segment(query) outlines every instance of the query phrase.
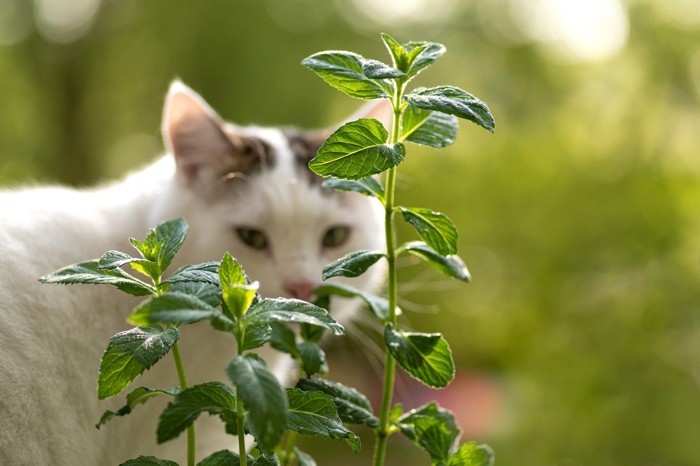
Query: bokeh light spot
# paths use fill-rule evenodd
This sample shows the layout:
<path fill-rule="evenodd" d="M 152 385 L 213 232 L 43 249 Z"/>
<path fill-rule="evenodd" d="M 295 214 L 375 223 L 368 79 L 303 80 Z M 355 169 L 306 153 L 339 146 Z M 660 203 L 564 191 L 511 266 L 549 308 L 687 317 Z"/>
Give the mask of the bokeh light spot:
<path fill-rule="evenodd" d="M 538 42 L 556 59 L 566 62 L 584 62 L 601 61 L 617 55 L 624 47 L 627 40 L 629 27 L 626 9 L 619 0 L 517 0 L 512 3 L 511 13 L 515 22 L 527 36 Z"/>

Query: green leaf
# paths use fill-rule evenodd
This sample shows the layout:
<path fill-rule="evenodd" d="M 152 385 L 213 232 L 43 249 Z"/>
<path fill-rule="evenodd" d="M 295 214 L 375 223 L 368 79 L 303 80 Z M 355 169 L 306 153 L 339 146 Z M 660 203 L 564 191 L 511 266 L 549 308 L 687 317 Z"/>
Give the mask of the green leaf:
<path fill-rule="evenodd" d="M 367 60 L 355 53 L 343 51 L 325 51 L 316 53 L 304 59 L 301 63 L 316 73 L 330 85 L 352 97 L 368 100 L 387 97 L 386 89 L 389 84 L 381 84 L 365 75 L 363 71 L 363 63 Z"/>
<path fill-rule="evenodd" d="M 435 148 L 443 148 L 453 144 L 457 136 L 458 126 L 457 118 L 453 115 L 448 115 L 441 112 L 432 111 L 418 108 L 409 105 L 404 112 L 402 120 L 402 136 L 401 141 L 405 140 L 419 144 Z"/>
<path fill-rule="evenodd" d="M 398 70 L 377 60 L 369 59 L 365 59 L 362 64 L 362 70 L 364 75 L 371 79 L 389 79 L 402 77 L 406 76 L 404 72 Z"/>
<path fill-rule="evenodd" d="M 414 427 L 416 435 L 416 443 L 428 452 L 432 460 L 440 464 L 444 464 L 454 446 L 455 439 L 444 425 L 437 421 L 432 419 L 420 419 L 415 422 Z"/>
<path fill-rule="evenodd" d="M 460 446 L 458 450 L 448 458 L 447 466 L 494 466 L 495 455 L 492 449 L 487 445 L 482 444 L 480 445 L 475 442 L 469 442 Z"/>
<path fill-rule="evenodd" d="M 302 323 L 300 327 L 300 334 L 303 340 L 303 341 L 316 342 L 320 341 L 325 331 L 322 327 L 320 327 L 308 324 Z M 328 309 L 329 306 L 319 306 Z M 315 304 L 319 305 L 318 299 Z"/>
<path fill-rule="evenodd" d="M 234 411 L 225 411 L 221 413 L 220 412 L 219 417 L 224 424 L 226 433 L 232 435 L 238 435 L 238 422 L 237 413 Z M 254 430 L 249 416 L 245 416 L 244 421 L 244 428 L 245 434 L 251 434 Z M 249 462 L 254 461 L 248 454 Z"/>
<path fill-rule="evenodd" d="M 102 358 L 100 368 L 98 380 L 98 399 L 104 399 L 115 395 L 122 391 L 129 383 L 164 356 L 177 341 L 179 337 L 178 328 L 172 327 L 164 331 L 159 328 L 142 328 L 138 327 L 117 334 L 111 338 Z"/>
<path fill-rule="evenodd" d="M 382 32 L 381 37 L 391 56 L 393 61 L 394 67 L 401 71 L 405 73 L 408 69 L 407 54 L 405 48 L 398 42 L 394 38 L 387 34 L 383 33 Z"/>
<path fill-rule="evenodd" d="M 317 378 L 302 378 L 296 383 L 296 388 L 306 391 L 316 391 L 324 393 L 330 397 L 336 406 L 340 418 L 343 422 L 353 424 L 363 424 L 373 427 L 378 426 L 378 420 L 373 414 L 373 410 L 369 401 L 362 393 L 355 389 L 336 382 L 325 379 Z"/>
<path fill-rule="evenodd" d="M 213 307 L 218 307 L 221 303 L 221 293 L 219 287 L 205 282 L 193 282 L 183 281 L 174 283 L 171 285 L 169 291 L 188 295 L 198 299 L 208 304 Z"/>
<path fill-rule="evenodd" d="M 256 325 L 264 323 L 268 324 L 275 321 L 298 323 L 305 323 L 323 327 L 329 330 L 336 335 L 342 335 L 345 328 L 332 318 L 327 310 L 300 300 L 294 299 L 277 298 L 275 299 L 264 299 L 253 305 L 244 317 L 245 325 Z"/>
<path fill-rule="evenodd" d="M 264 324 L 262 325 L 258 325 L 250 326 L 245 328 L 243 351 L 247 351 L 260 347 L 272 338 L 272 329 L 270 325 Z"/>
<path fill-rule="evenodd" d="M 416 379 L 433 388 L 444 388 L 454 379 L 455 368 L 450 349 L 445 339 L 438 333 L 429 334 L 398 331 L 390 324 L 385 327 L 385 340 L 388 348 L 392 355 L 403 369 Z"/>
<path fill-rule="evenodd" d="M 155 238 L 155 242 L 162 243 L 156 263 L 160 266 L 161 271 L 165 271 L 184 242 L 188 231 L 188 226 L 184 219 L 179 218 L 166 221 L 158 225 L 153 231 Z"/>
<path fill-rule="evenodd" d="M 294 451 L 297 458 L 298 466 L 317 466 L 317 464 L 313 458 L 308 454 L 300 450 L 296 447 L 294 447 Z"/>
<path fill-rule="evenodd" d="M 259 457 L 252 462 L 251 466 L 280 466 L 279 458 L 277 456 L 274 452 L 269 452 L 271 453 L 264 454 Z"/>
<path fill-rule="evenodd" d="M 155 457 L 149 456 L 139 456 L 138 458 L 129 460 L 120 464 L 119 466 L 179 466 L 176 462 L 168 460 L 159 459 Z"/>
<path fill-rule="evenodd" d="M 360 250 L 348 254 L 325 266 L 323 270 L 322 279 L 326 280 L 330 278 L 339 276 L 346 277 L 357 277 L 365 273 L 367 269 L 382 258 L 387 256 L 383 253 L 378 251 L 364 250 Z"/>
<path fill-rule="evenodd" d="M 389 419 L 391 423 L 396 424 L 398 423 L 398 419 L 403 415 L 403 407 L 402 403 L 397 403 L 392 406 L 390 411 L 389 414 Z"/>
<path fill-rule="evenodd" d="M 459 256 L 455 255 L 446 257 L 439 254 L 425 243 L 420 241 L 416 241 L 406 243 L 400 248 L 423 259 L 431 265 L 443 273 L 451 277 L 468 283 L 471 279 L 470 273 L 464 263 Z"/>
<path fill-rule="evenodd" d="M 240 263 L 227 252 L 220 263 L 219 274 L 220 281 L 226 285 L 224 286 L 239 285 L 244 285 L 248 284 L 248 279 Z"/>
<path fill-rule="evenodd" d="M 126 397 L 126 405 L 115 411 L 107 410 L 101 417 L 99 421 L 96 425 L 98 429 L 107 422 L 114 416 L 124 416 L 131 413 L 135 406 L 145 403 L 152 398 L 161 395 L 177 396 L 176 395 L 181 392 L 179 387 L 161 389 L 157 389 L 145 387 L 139 387 L 130 392 Z"/>
<path fill-rule="evenodd" d="M 157 264 L 158 257 L 163 244 L 165 240 L 156 241 L 155 233 L 151 230 L 145 240 L 142 242 L 134 238 L 129 238 L 129 242 L 134 246 L 144 259 Z"/>
<path fill-rule="evenodd" d="M 256 439 L 263 448 L 270 450 L 276 446 L 285 428 L 287 418 L 287 399 L 284 390 L 277 379 L 267 368 L 262 360 L 255 357 L 236 356 L 228 362 L 226 369 L 227 373 L 238 389 L 251 420 L 256 435 Z"/>
<path fill-rule="evenodd" d="M 207 303 L 193 296 L 178 292 L 169 292 L 162 295 L 151 298 L 137 306 L 128 318 L 129 322 L 135 325 L 145 326 L 157 323 L 167 323 L 172 324 L 176 323 L 189 324 L 204 320 L 218 321 L 223 326 L 233 326 L 234 322 L 230 320 L 221 312 Z"/>
<path fill-rule="evenodd" d="M 440 87 L 418 89 L 411 93 L 406 95 L 405 98 L 410 104 L 416 107 L 440 112 L 453 115 L 473 122 L 493 133 L 496 125 L 487 105 L 476 97 L 459 88 L 451 86 L 438 86 Z"/>
<path fill-rule="evenodd" d="M 162 271 L 160 267 L 157 263 L 144 259 L 135 259 L 129 264 L 133 270 L 146 276 L 150 278 L 155 282 L 162 275 Z"/>
<path fill-rule="evenodd" d="M 134 263 L 136 269 L 140 271 L 145 272 L 150 276 L 159 276 L 167 269 L 175 255 L 182 245 L 186 237 L 188 228 L 187 223 L 181 218 L 169 220 L 162 223 L 150 230 L 143 242 L 130 238 L 131 244 L 140 252 L 144 259 L 156 264 L 155 267 L 139 267 L 139 263 Z"/>
<path fill-rule="evenodd" d="M 289 400 L 289 409 L 288 428 L 306 436 L 322 436 L 334 439 L 344 439 L 355 452 L 359 451 L 360 445 L 360 440 L 355 434 L 342 425 L 335 406 L 331 398 L 326 394 L 314 391 L 304 392 L 295 388 L 291 388 L 286 390 Z"/>
<path fill-rule="evenodd" d="M 129 275 L 118 268 L 112 270 L 100 269 L 98 259 L 86 262 L 70 265 L 50 274 L 44 276 L 39 279 L 42 283 L 57 284 L 110 284 L 129 294 L 136 296 L 143 296 L 155 293 L 155 288 Z"/>
<path fill-rule="evenodd" d="M 393 60 L 394 66 L 405 73 L 409 79 L 414 77 L 445 53 L 445 47 L 441 44 L 429 42 L 411 42 L 401 45 L 393 38 L 387 34 L 382 34 L 382 38 Z"/>
<path fill-rule="evenodd" d="M 397 425 L 405 436 L 415 444 L 427 451 L 434 463 L 445 464 L 449 456 L 453 453 L 457 441 L 461 433 L 455 422 L 454 415 L 449 411 L 441 408 L 435 403 L 430 403 L 422 407 L 410 411 L 398 419 Z"/>
<path fill-rule="evenodd" d="M 432 248 L 439 254 L 445 256 L 453 255 L 457 252 L 458 232 L 453 222 L 444 214 L 424 208 L 413 208 L 399 207 L 404 219 L 415 228 L 420 237 Z"/>
<path fill-rule="evenodd" d="M 219 280 L 218 271 L 220 267 L 220 261 L 212 261 L 195 265 L 188 265 L 181 268 L 176 271 L 169 277 L 162 282 L 164 283 L 197 282 L 202 282 L 211 284 L 219 287 Z"/>
<path fill-rule="evenodd" d="M 98 269 L 113 269 L 127 264 L 133 261 L 141 259 L 136 259 L 125 253 L 118 251 L 113 250 L 106 252 L 99 260 Z"/>
<path fill-rule="evenodd" d="M 240 466 L 240 459 L 239 455 L 230 451 L 226 450 L 221 450 L 210 455 L 205 458 L 196 465 L 199 466 Z"/>
<path fill-rule="evenodd" d="M 374 314 L 383 321 L 388 318 L 388 299 L 369 293 L 364 292 L 348 285 L 337 283 L 327 283 L 318 287 L 315 292 L 317 297 L 336 295 L 348 298 L 352 298 L 357 297 L 363 300 Z"/>
<path fill-rule="evenodd" d="M 397 165 L 404 159 L 405 149 L 402 143 L 397 143 L 393 145 L 387 143 L 388 132 L 378 120 L 362 118 L 345 124 L 338 129 L 326 140 L 317 153 L 315 158 L 309 162 L 309 168 L 318 175 L 325 177 L 334 177 L 342 179 L 357 180 L 377 174 Z"/>
<path fill-rule="evenodd" d="M 446 50 L 445 46 L 438 43 L 413 41 L 403 45 L 407 54 L 407 60 L 409 67 L 406 73 L 408 76 L 412 78 L 419 74 L 422 70 L 429 66 L 444 54 Z"/>
<path fill-rule="evenodd" d="M 159 444 L 176 437 L 191 425 L 201 413 L 206 412 L 210 414 L 219 415 L 226 412 L 235 412 L 235 391 L 230 387 L 220 382 L 209 382 L 193 386 L 181 391 L 167 406 L 160 416 L 157 432 L 157 440 Z"/>
<path fill-rule="evenodd" d="M 326 363 L 326 356 L 324 351 L 317 343 L 307 342 L 305 341 L 297 345 L 303 370 L 307 377 L 317 374 L 326 374 L 328 371 L 328 367 Z"/>
<path fill-rule="evenodd" d="M 240 318 L 248 309 L 255 298 L 259 286 L 257 282 L 249 284 L 248 279 L 241 265 L 227 252 L 222 259 L 219 273 L 219 277 L 223 300 L 227 308 L 236 318 Z"/>
<path fill-rule="evenodd" d="M 342 180 L 334 178 L 327 179 L 323 181 L 322 186 L 326 188 L 351 192 L 357 192 L 367 196 L 379 198 L 378 199 L 384 203 L 384 189 L 378 181 L 371 177 L 355 180 Z"/>
<path fill-rule="evenodd" d="M 295 333 L 283 323 L 279 322 L 273 322 L 270 324 L 272 332 L 270 343 L 271 346 L 279 351 L 289 354 L 296 359 L 300 357 L 299 351 L 297 346 Z"/>

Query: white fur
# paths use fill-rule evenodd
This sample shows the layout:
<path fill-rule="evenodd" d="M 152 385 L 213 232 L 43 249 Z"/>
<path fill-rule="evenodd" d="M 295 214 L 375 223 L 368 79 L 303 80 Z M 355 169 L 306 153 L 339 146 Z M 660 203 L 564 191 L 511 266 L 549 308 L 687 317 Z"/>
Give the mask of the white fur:
<path fill-rule="evenodd" d="M 0 192 L 0 428 L 0 466 L 48 465 L 65 466 L 116 464 L 144 453 L 185 463 L 185 449 L 183 437 L 156 447 L 155 434 L 157 415 L 167 400 L 154 400 L 138 408 L 129 416 L 114 419 L 99 431 L 94 426 L 103 411 L 123 405 L 123 395 L 107 401 L 97 401 L 96 382 L 101 353 L 111 335 L 128 328 L 125 318 L 138 300 L 105 285 L 43 285 L 36 279 L 65 265 L 94 258 L 111 249 L 133 253 L 128 237 L 142 238 L 159 221 L 182 216 L 190 225 L 189 235 L 171 270 L 182 265 L 220 259 L 227 250 L 240 260 L 251 277 L 260 282 L 263 296 L 283 296 L 286 283 L 303 280 L 319 283 L 323 265 L 348 252 L 363 248 L 382 249 L 381 211 L 376 201 L 354 193 L 328 195 L 296 174 L 292 154 L 279 130 L 251 127 L 239 129 L 263 139 L 274 148 L 278 162 L 231 195 L 214 200 L 186 184 L 170 154 L 114 185 L 88 190 L 40 188 Z M 235 350 L 233 338 L 202 323 L 183 328 L 180 345 L 190 385 L 212 380 L 226 381 L 224 366 Z M 235 438 L 225 435 L 219 419 L 203 416 L 197 421 L 198 459 L 222 448 L 235 449 Z M 170 355 L 137 380 L 133 386 L 170 387 L 178 384 Z M 235 235 L 236 226 L 254 227 L 265 231 L 272 247 L 266 251 L 252 250 Z M 349 241 L 341 247 L 327 250 L 321 247 L 322 234 L 331 226 L 348 223 L 354 229 Z M 267 350 L 264 355 L 280 380 L 287 381 L 291 375 L 288 362 Z M 357 288 L 370 289 L 382 273 L 376 266 L 374 272 L 349 282 Z M 185 93 L 206 104 L 182 84 L 174 84 L 168 96 Z"/>

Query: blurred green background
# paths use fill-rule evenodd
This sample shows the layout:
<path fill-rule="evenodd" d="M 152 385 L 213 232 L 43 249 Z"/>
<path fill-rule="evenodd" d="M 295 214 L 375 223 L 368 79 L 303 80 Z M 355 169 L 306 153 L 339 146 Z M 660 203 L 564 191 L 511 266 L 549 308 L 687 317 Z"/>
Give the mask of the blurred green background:
<path fill-rule="evenodd" d="M 410 261 L 402 262 L 404 323 L 424 331 L 442 331 L 451 344 L 460 373 L 453 386 L 441 392 L 428 391 L 409 381 L 400 382 L 397 393 L 408 407 L 435 398 L 458 413 L 467 438 L 489 443 L 496 450 L 498 466 L 665 466 L 700 465 L 700 119 L 700 0 L 282 0 L 185 2 L 173 0 L 0 0 L 0 184 L 12 186 L 36 182 L 58 182 L 81 186 L 117 177 L 153 159 L 162 149 L 159 133 L 161 106 L 169 81 L 178 76 L 203 95 L 226 119 L 240 123 L 289 124 L 317 127 L 341 120 L 362 104 L 335 91 L 298 63 L 305 56 L 324 49 L 345 49 L 387 61 L 379 32 L 388 32 L 402 41 L 427 40 L 445 43 L 448 53 L 415 81 L 422 85 L 454 84 L 487 101 L 498 123 L 495 136 L 463 121 L 456 145 L 441 151 L 412 147 L 401 169 L 398 199 L 402 204 L 430 207 L 448 214 L 460 229 L 460 253 L 472 271 L 473 282 L 465 287 Z M 377 393 L 372 345 L 362 336 L 333 358 L 331 375 Z M 369 464 L 372 436 L 364 430 L 361 459 L 340 443 L 320 440 L 303 445 L 323 466 Z M 429 464 L 427 455 L 397 438 L 390 445 L 389 465 Z"/>

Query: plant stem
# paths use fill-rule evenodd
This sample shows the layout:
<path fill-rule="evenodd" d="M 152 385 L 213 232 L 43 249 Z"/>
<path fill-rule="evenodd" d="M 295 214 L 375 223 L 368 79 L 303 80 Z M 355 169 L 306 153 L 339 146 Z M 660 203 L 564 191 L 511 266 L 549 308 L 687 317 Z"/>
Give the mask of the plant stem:
<path fill-rule="evenodd" d="M 239 388 L 236 391 L 236 402 L 238 441 L 239 461 L 240 466 L 247 466 L 247 459 L 245 441 L 244 411 L 243 402 Z M 242 324 L 242 316 L 239 316 L 237 320 L 236 334 L 237 346 L 237 355 L 242 356 L 244 349 L 244 344 L 245 330 Z"/>
<path fill-rule="evenodd" d="M 293 461 L 295 457 L 295 453 L 293 449 L 295 445 L 297 433 L 294 431 L 289 431 L 286 439 L 283 451 L 284 453 L 284 457 L 281 463 L 281 466 L 292 466 Z"/>
<path fill-rule="evenodd" d="M 397 288 L 396 267 L 396 239 L 394 219 L 394 204 L 396 176 L 396 167 L 392 167 L 387 174 L 385 190 L 386 194 L 385 201 L 385 228 L 388 268 L 388 317 L 385 324 L 396 325 Z M 391 407 L 394 387 L 396 362 L 389 351 L 388 347 L 385 347 L 385 358 L 383 392 L 381 401 L 379 426 L 376 431 L 377 437 L 374 454 L 374 466 L 383 466 L 385 457 L 387 442 L 390 435 L 389 414 Z M 393 102 L 394 112 L 393 125 L 391 137 L 391 144 L 396 143 L 400 137 L 401 97 L 403 86 L 398 86 L 396 95 Z"/>
<path fill-rule="evenodd" d="M 172 353 L 174 358 L 181 390 L 187 389 L 188 385 L 183 364 L 178 345 L 176 342 L 172 348 Z M 194 423 L 187 428 L 187 466 L 195 466 L 195 430 Z"/>
<path fill-rule="evenodd" d="M 182 390 L 188 389 L 188 383 L 178 344 L 176 342 L 172 347 L 172 352 L 176 367 L 180 388 Z M 187 466 L 195 466 L 196 440 L 194 423 L 187 428 Z M 156 290 L 156 296 L 162 295 L 165 291 L 161 284 L 161 278 L 160 276 L 153 279 Z"/>
<path fill-rule="evenodd" d="M 240 390 L 236 390 L 237 421 L 238 437 L 239 450 L 240 466 L 247 466 L 247 459 L 245 441 L 245 433 L 243 410 L 243 402 L 240 394 Z"/>

